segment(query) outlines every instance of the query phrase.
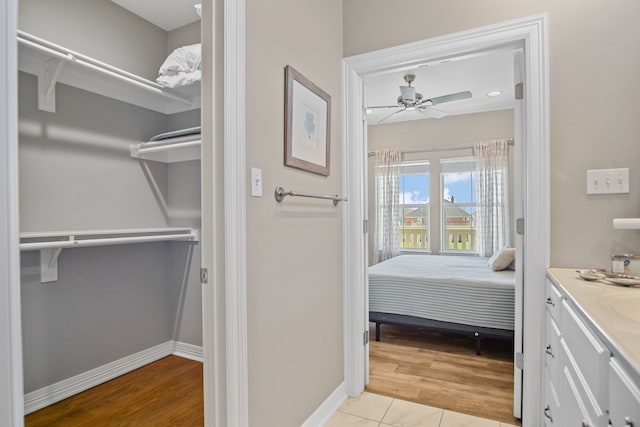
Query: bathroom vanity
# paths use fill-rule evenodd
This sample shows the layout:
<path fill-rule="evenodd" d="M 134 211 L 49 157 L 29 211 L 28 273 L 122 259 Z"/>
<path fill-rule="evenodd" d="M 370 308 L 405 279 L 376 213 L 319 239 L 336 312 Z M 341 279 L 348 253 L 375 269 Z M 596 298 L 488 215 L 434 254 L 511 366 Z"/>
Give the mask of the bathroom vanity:
<path fill-rule="evenodd" d="M 546 426 L 619 427 L 640 427 L 640 288 L 623 287 L 599 281 L 587 281 L 579 278 L 574 269 L 551 268 L 547 270 L 545 298 L 546 308 L 544 350 L 545 354 L 543 411 Z"/>

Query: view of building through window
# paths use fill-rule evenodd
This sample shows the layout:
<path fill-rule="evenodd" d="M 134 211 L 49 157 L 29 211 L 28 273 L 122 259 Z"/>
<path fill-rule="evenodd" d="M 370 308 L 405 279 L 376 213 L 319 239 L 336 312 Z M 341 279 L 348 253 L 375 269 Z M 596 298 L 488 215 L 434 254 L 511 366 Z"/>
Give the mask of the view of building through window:
<path fill-rule="evenodd" d="M 447 252 L 467 253 L 472 254 L 476 253 L 476 186 L 473 159 L 469 157 L 441 159 L 441 224 L 442 230 L 435 232 L 441 235 L 441 250 Z M 429 214 L 430 198 L 429 189 L 430 181 L 429 162 L 419 162 L 403 163 L 400 168 L 399 187 L 399 247 L 403 250 L 431 251 L 430 238 L 430 221 Z"/>
<path fill-rule="evenodd" d="M 399 204 L 399 217 L 400 221 L 399 230 L 399 245 L 401 249 L 429 250 L 429 180 L 428 163 L 424 163 L 418 164 L 404 164 L 401 168 L 399 187 L 400 187 Z"/>
<path fill-rule="evenodd" d="M 442 251 L 449 251 L 476 253 L 476 182 L 473 171 L 474 167 L 473 158 L 458 158 L 454 159 L 445 159 L 441 160 L 442 173 L 441 180 L 443 200 L 442 205 Z"/>

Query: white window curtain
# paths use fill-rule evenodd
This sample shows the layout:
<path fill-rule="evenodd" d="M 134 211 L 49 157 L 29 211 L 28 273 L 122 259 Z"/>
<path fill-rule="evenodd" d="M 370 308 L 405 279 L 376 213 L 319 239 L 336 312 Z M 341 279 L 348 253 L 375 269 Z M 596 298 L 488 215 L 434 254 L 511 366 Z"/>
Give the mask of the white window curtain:
<path fill-rule="evenodd" d="M 476 189 L 477 211 L 476 215 L 477 249 L 480 256 L 488 257 L 501 248 L 510 245 L 509 214 L 509 185 L 508 181 L 509 173 L 508 140 L 491 140 L 476 143 L 474 149 L 474 155 L 476 163 Z"/>
<path fill-rule="evenodd" d="M 400 154 L 398 150 L 386 149 L 375 152 L 376 207 L 374 239 L 374 263 L 380 262 L 393 257 L 399 254 L 399 184 Z"/>

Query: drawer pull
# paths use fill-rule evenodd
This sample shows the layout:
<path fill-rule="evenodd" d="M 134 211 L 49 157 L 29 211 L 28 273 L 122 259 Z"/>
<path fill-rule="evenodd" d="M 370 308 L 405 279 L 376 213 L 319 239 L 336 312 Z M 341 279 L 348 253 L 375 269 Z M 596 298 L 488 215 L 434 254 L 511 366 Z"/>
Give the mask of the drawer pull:
<path fill-rule="evenodd" d="M 555 304 L 551 297 L 547 297 L 546 300 L 546 304 L 550 305 L 555 306 Z"/>
<path fill-rule="evenodd" d="M 547 405 L 546 406 L 544 409 L 544 416 L 550 420 L 552 423 L 553 421 L 553 417 L 552 419 L 550 407 L 551 406 Z"/>
<path fill-rule="evenodd" d="M 553 358 L 555 358 L 554 354 L 553 354 L 551 345 L 550 344 L 546 346 L 545 352 Z"/>
<path fill-rule="evenodd" d="M 625 425 L 622 427 L 634 427 L 634 423 L 633 422 L 629 417 L 625 417 Z"/>

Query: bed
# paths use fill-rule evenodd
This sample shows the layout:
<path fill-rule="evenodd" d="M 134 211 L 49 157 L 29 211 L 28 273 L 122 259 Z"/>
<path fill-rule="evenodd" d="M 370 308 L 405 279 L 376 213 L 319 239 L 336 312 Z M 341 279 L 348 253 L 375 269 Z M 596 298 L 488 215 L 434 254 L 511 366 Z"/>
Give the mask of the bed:
<path fill-rule="evenodd" d="M 515 303 L 515 272 L 511 270 L 493 271 L 488 264 L 488 258 L 457 256 L 401 255 L 369 267 L 369 321 L 375 324 L 376 341 L 380 341 L 380 325 L 386 324 L 421 327 L 473 336 L 476 340 L 476 353 L 480 355 L 482 339 L 489 337 L 513 340 Z"/>

